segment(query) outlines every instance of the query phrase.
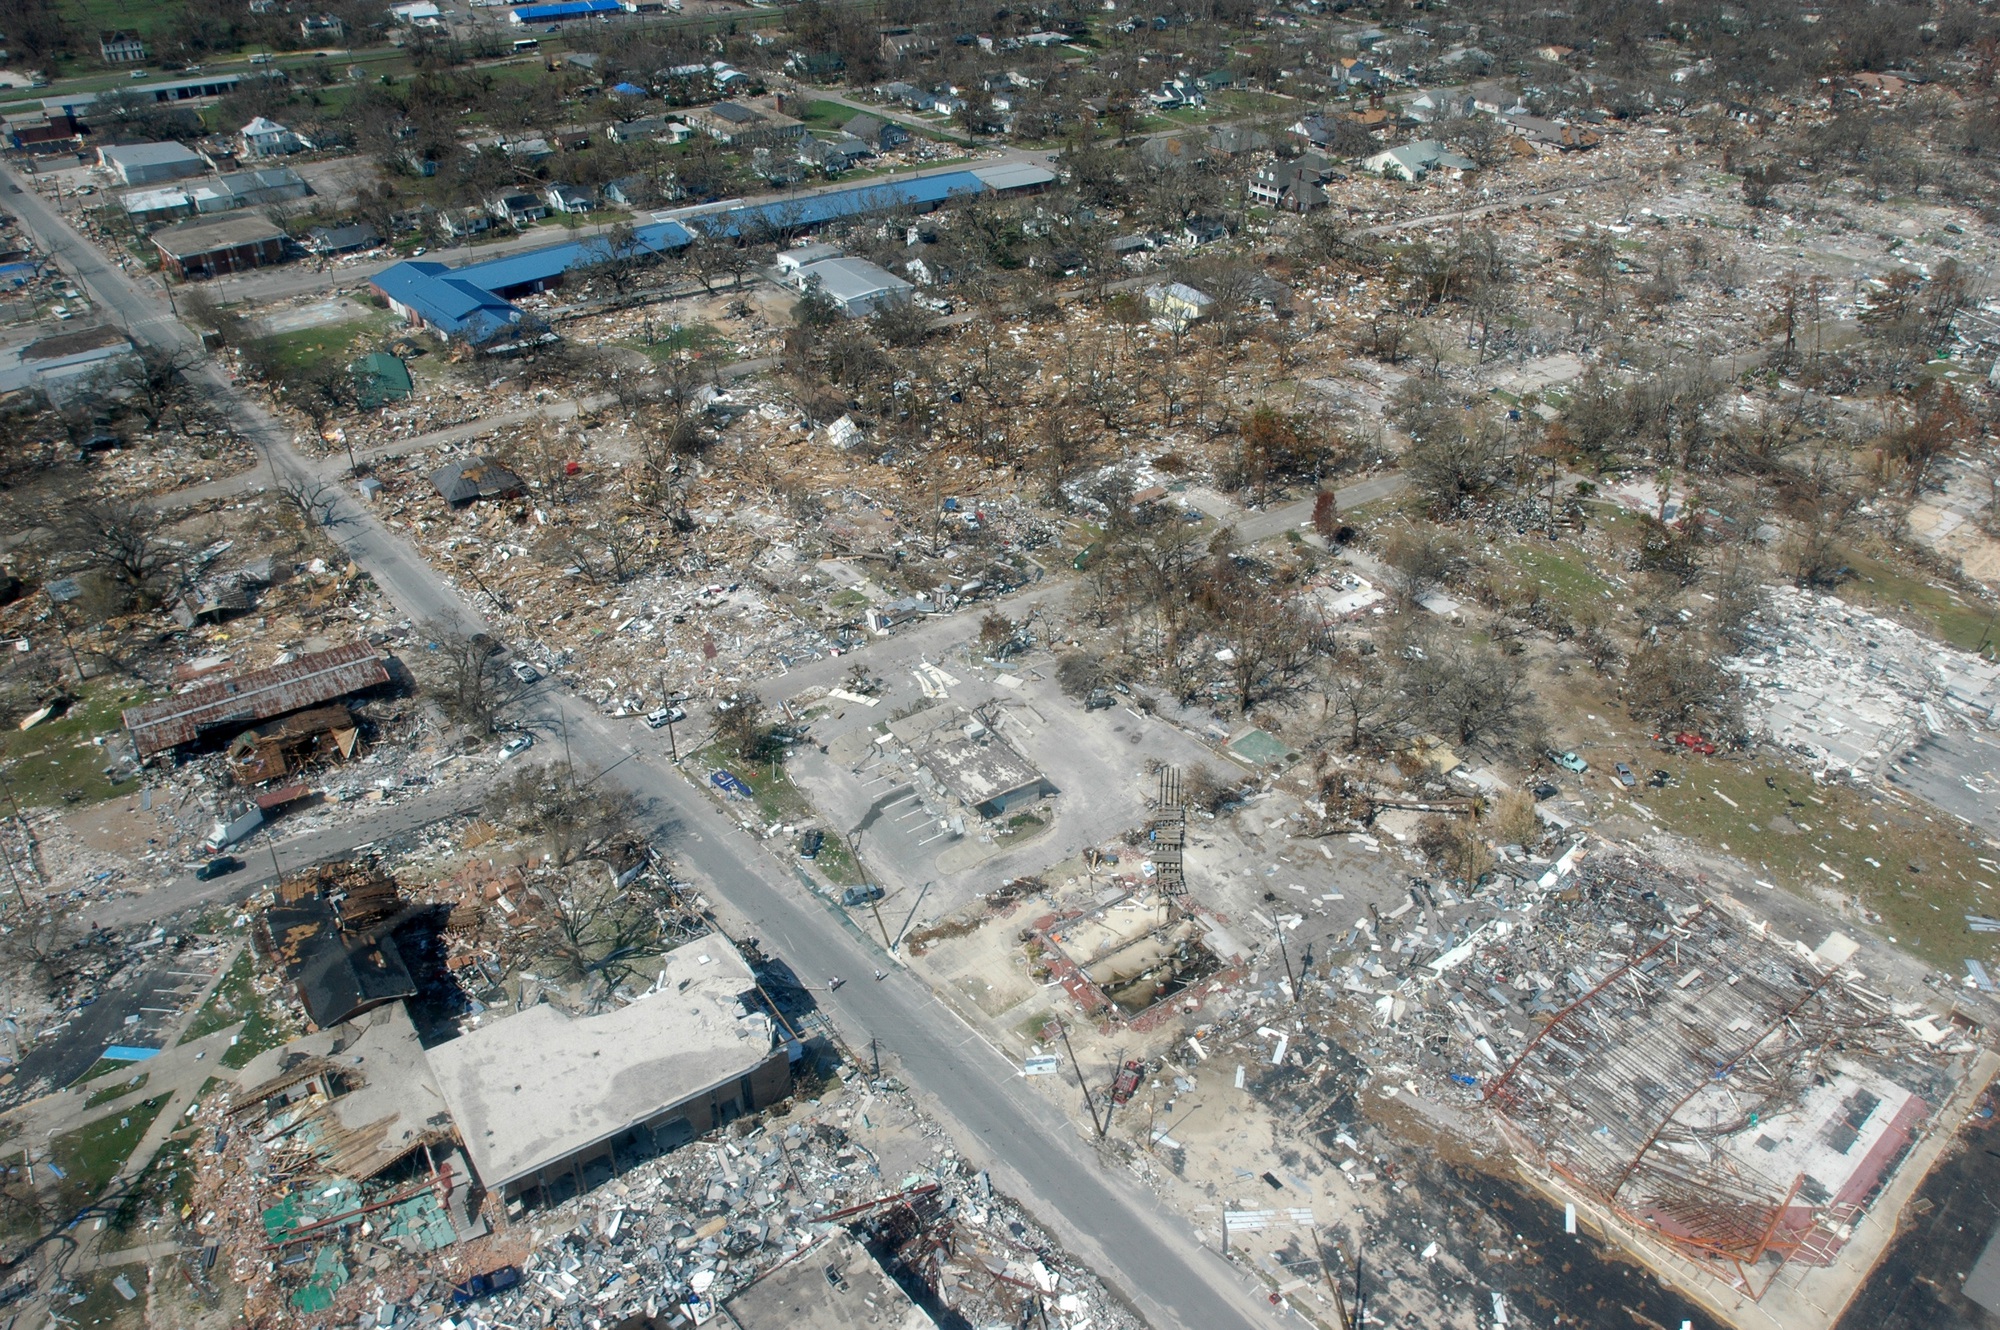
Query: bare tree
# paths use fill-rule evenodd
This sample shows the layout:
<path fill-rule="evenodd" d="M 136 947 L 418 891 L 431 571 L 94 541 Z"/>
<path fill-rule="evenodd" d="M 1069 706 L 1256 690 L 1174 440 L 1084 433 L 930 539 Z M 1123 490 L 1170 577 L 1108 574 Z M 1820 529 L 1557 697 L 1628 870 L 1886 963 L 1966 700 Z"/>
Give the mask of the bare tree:
<path fill-rule="evenodd" d="M 338 490 L 324 481 L 308 475 L 287 475 L 279 481 L 278 493 L 285 505 L 293 510 L 310 526 L 330 527 L 336 524 L 340 495 Z"/>
<path fill-rule="evenodd" d="M 166 348 L 144 344 L 128 359 L 116 379 L 116 387 L 125 391 L 127 403 L 144 419 L 148 430 L 157 430 L 170 410 L 183 400 L 186 389 L 184 373 L 205 361 L 207 355 L 198 348 L 182 346 Z"/>
<path fill-rule="evenodd" d="M 1660 729 L 1694 727 L 1714 730 L 1734 728 L 1739 718 L 1740 708 L 1735 676 L 1722 669 L 1714 656 L 1689 639 L 1675 637 L 1650 643 L 1634 653 L 1625 672 L 1625 702 L 1634 717 Z"/>
<path fill-rule="evenodd" d="M 621 845 L 639 841 L 637 804 L 623 789 L 592 778 L 580 778 L 572 768 L 555 764 L 522 766 L 494 786 L 487 800 L 488 813 L 497 824 L 515 827 L 540 841 L 550 863 L 561 869 L 582 861 L 602 858 Z"/>
<path fill-rule="evenodd" d="M 422 682 L 450 720 L 479 733 L 494 733 L 500 713 L 520 696 L 522 684 L 500 664 L 494 644 L 484 636 L 470 637 L 447 625 L 431 625 L 427 631 L 433 648 L 422 657 Z"/>
<path fill-rule="evenodd" d="M 1504 748 L 1523 746 L 1535 736 L 1539 722 L 1533 694 L 1520 667 L 1492 647 L 1451 639 L 1432 638 L 1409 650 L 1401 671 L 1401 684 L 1411 700 L 1414 715 L 1461 744 L 1488 743 Z"/>
<path fill-rule="evenodd" d="M 171 548 L 164 539 L 164 518 L 155 508 L 100 492 L 80 494 L 67 501 L 58 517 L 57 536 L 73 565 L 105 571 L 141 603 L 149 603 L 159 576 L 171 563 Z"/>

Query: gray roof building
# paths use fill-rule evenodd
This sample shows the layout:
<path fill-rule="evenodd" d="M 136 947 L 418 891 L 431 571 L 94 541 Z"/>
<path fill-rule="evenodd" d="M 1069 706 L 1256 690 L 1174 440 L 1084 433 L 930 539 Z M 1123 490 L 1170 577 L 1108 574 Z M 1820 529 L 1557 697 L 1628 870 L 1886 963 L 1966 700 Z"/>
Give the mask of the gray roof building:
<path fill-rule="evenodd" d="M 756 981 L 748 964 L 725 938 L 715 934 L 684 944 L 663 956 L 655 989 L 624 1007 L 589 1017 L 572 1017 L 544 1003 L 430 1049 L 428 1060 L 480 1180 L 491 1191 L 515 1195 L 609 1150 L 630 1133 L 663 1141 L 683 1140 L 783 1097 L 790 1092 L 789 1060 L 770 1017 L 746 1003 Z"/>

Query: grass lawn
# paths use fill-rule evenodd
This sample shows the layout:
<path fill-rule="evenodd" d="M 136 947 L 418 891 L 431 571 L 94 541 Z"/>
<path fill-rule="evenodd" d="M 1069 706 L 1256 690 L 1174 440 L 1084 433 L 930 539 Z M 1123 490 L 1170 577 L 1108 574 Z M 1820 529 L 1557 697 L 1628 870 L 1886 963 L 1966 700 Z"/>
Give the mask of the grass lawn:
<path fill-rule="evenodd" d="M 1990 965 L 2000 961 L 2000 935 L 1971 935 L 1963 917 L 1968 913 L 2000 915 L 2000 871 L 1980 863 L 1980 851 L 1948 817 L 1926 815 L 1921 804 L 1842 786 L 1816 786 L 1803 775 L 1776 764 L 1744 765 L 1692 758 L 1667 763 L 1683 778 L 1677 787 L 1647 792 L 1643 801 L 1665 827 L 1742 858 L 1767 881 L 1806 894 L 1830 890 L 1856 897 L 1882 917 L 1878 929 L 1907 950 L 1958 976 L 1968 956 Z"/>
<path fill-rule="evenodd" d="M 1516 542 L 1503 547 L 1503 556 L 1518 572 L 1522 579 L 1536 584 L 1546 597 L 1560 605 L 1565 613 L 1575 617 L 1586 605 L 1600 605 L 1613 586 L 1589 567 L 1582 553 L 1570 547 L 1540 543 Z"/>
<path fill-rule="evenodd" d="M 145 1267 L 139 1263 L 127 1266 L 100 1269 L 81 1274 L 72 1281 L 76 1302 L 57 1298 L 63 1325 L 79 1327 L 83 1330 L 125 1330 L 146 1324 L 147 1284 Z M 135 1294 L 134 1300 L 126 1301 L 113 1282 L 122 1274 Z M 48 1323 L 53 1327 L 59 1323 L 52 1317 Z"/>
<path fill-rule="evenodd" d="M 253 1005 L 236 1039 L 219 1059 L 222 1065 L 233 1070 L 240 1070 L 261 1053 L 286 1043 L 301 1033 L 285 1013 L 272 1007 L 269 1003 L 253 998 Z"/>
<path fill-rule="evenodd" d="M 245 1018 L 257 1004 L 251 981 L 253 962 L 250 948 L 246 945 L 239 953 L 178 1042 L 185 1044 L 225 1028 Z"/>
<path fill-rule="evenodd" d="M 363 353 L 363 342 L 385 335 L 397 320 L 388 311 L 378 311 L 356 320 L 271 335 L 265 338 L 283 372 L 308 374 L 329 361 L 345 363 Z"/>
<path fill-rule="evenodd" d="M 94 1107 L 140 1090 L 149 1078 L 149 1073 L 141 1072 L 134 1076 L 118 1080 L 90 1093 L 85 1102 L 85 1107 Z"/>
<path fill-rule="evenodd" d="M 856 116 L 862 113 L 838 102 L 819 100 L 808 104 L 799 119 L 810 128 L 826 130 L 837 130 Z"/>
<path fill-rule="evenodd" d="M 715 328 L 706 322 L 665 329 L 653 342 L 633 342 L 632 346 L 650 357 L 658 359 L 670 359 L 682 352 L 693 352 L 705 357 L 727 356 L 728 340 Z"/>
<path fill-rule="evenodd" d="M 225 1068 L 240 1069 L 259 1054 L 288 1041 L 298 1033 L 288 1016 L 258 995 L 251 983 L 254 961 L 247 945 L 239 954 L 179 1040 L 183 1044 L 243 1022 L 234 1043 L 226 1049 L 219 1060 Z"/>
<path fill-rule="evenodd" d="M 121 1114 L 110 1114 L 73 1131 L 50 1139 L 51 1157 L 64 1175 L 59 1187 L 60 1208 L 66 1214 L 94 1200 L 112 1180 L 169 1099 L 168 1095 L 157 1096 Z"/>
<path fill-rule="evenodd" d="M 1854 575 L 1835 589 L 1837 595 L 1917 626 L 1964 650 L 1978 650 L 1992 620 L 1993 609 L 1967 602 L 1948 587 L 1902 572 L 1883 560 L 1858 552 L 1848 552 L 1847 560 Z"/>
<path fill-rule="evenodd" d="M 23 732 L 13 723 L 0 725 L 0 766 L 15 798 L 25 807 L 56 806 L 66 803 L 96 802 L 135 790 L 137 781 L 112 782 L 103 774 L 104 753 L 91 739 L 121 730 L 120 708 L 148 700 L 144 693 L 92 683 L 66 713 Z"/>
<path fill-rule="evenodd" d="M 782 764 L 749 764 L 727 756 L 722 744 L 712 744 L 692 756 L 692 767 L 706 783 L 709 773 L 719 770 L 727 771 L 749 786 L 759 814 L 764 822 L 806 822 L 815 816 L 811 801 L 783 772 Z M 741 804 L 741 796 L 727 796 L 731 805 Z"/>

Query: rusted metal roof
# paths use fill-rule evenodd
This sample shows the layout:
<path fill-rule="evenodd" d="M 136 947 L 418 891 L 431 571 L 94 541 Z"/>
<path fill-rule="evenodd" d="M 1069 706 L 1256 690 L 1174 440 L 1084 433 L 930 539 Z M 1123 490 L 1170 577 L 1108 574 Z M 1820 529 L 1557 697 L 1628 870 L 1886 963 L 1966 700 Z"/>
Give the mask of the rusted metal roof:
<path fill-rule="evenodd" d="M 233 726 L 240 727 L 387 683 L 391 677 L 378 650 L 363 641 L 303 656 L 288 663 L 205 685 L 121 713 L 141 757 L 193 742 L 206 731 Z"/>

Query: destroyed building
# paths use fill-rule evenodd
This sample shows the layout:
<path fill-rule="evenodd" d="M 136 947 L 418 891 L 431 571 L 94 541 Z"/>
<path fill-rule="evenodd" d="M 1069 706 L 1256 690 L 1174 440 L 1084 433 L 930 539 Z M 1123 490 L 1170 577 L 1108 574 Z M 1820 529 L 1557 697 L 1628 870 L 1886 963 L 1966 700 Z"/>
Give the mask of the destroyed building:
<path fill-rule="evenodd" d="M 1789 1260 L 1829 1266 L 1918 1133 L 1952 1093 L 1951 1079 L 1926 1053 L 1950 1054 L 1963 1039 L 1874 991 L 1849 964 L 1859 947 L 1836 932 L 1815 950 L 1779 942 L 1720 902 L 1652 886 L 1612 867 L 1590 868 L 1549 902 L 1540 927 L 1524 938 L 1490 924 L 1427 964 L 1441 979 L 1479 955 L 1547 1007 L 1546 995 L 1559 987 L 1576 994 L 1540 1025 L 1483 1093 L 1504 1135 L 1526 1166 L 1600 1206 L 1641 1235 L 1663 1242 L 1753 1297 L 1761 1296 Z"/>
<path fill-rule="evenodd" d="M 359 724 L 346 706 L 334 705 L 305 711 L 240 732 L 231 742 L 227 751 L 229 770 L 239 785 L 252 786 L 272 781 L 319 762 L 352 758 L 360 745 Z"/>
<path fill-rule="evenodd" d="M 629 1159 L 688 1141 L 736 1117 L 780 1101 L 790 1093 L 791 1048 L 778 1042 L 772 1017 L 748 1005 L 757 984 L 748 963 L 724 937 L 710 934 L 663 955 L 657 981 L 649 992 L 627 1005 L 596 1015 L 573 1018 L 547 1003 L 490 1024 L 430 1050 L 430 1063 L 484 1187 L 513 1198 L 567 1178 L 580 1178 L 583 1166 L 608 1157 L 615 1170 L 621 1148 Z"/>
<path fill-rule="evenodd" d="M 326 651 L 304 654 L 282 664 L 225 680 L 202 684 L 152 703 L 122 711 L 122 719 L 141 758 L 197 742 L 208 737 L 380 687 L 391 680 L 382 654 L 366 642 L 358 642 Z"/>
<path fill-rule="evenodd" d="M 475 458 L 451 463 L 432 473 L 430 481 L 440 495 L 453 507 L 460 507 L 482 499 L 511 497 L 525 492 L 527 486 L 520 476 L 493 458 L 483 455 Z"/>
<path fill-rule="evenodd" d="M 345 1022 L 370 1009 L 416 995 L 417 986 L 391 933 L 410 916 L 395 882 L 369 860 L 319 866 L 276 887 L 273 901 L 258 918 L 253 936 L 260 951 L 285 973 L 311 1020 L 323 1030 Z"/>
<path fill-rule="evenodd" d="M 721 1323 L 735 1330 L 932 1330 L 937 1323 L 890 1278 L 862 1244 L 844 1232 L 836 1231 L 835 1235 L 764 1276 L 720 1306 Z"/>

